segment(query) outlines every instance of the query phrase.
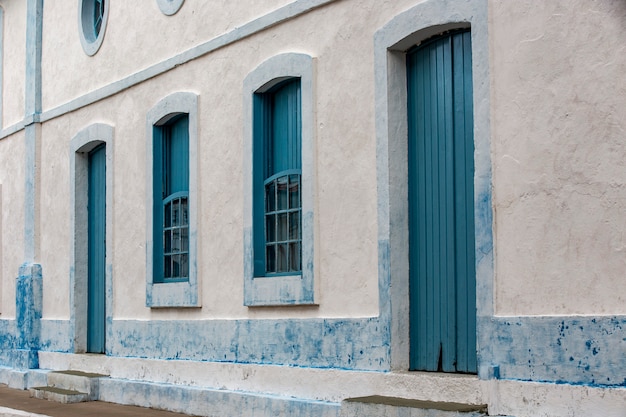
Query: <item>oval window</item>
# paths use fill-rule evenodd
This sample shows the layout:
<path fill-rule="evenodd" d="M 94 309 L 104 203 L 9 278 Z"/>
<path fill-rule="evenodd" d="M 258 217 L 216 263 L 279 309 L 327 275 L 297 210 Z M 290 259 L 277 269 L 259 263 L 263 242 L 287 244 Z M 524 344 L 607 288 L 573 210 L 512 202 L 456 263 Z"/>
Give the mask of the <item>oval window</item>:
<path fill-rule="evenodd" d="M 109 0 L 81 0 L 79 3 L 79 32 L 82 46 L 86 54 L 93 55 L 97 52 L 101 45 L 103 39 L 107 21 L 109 4 Z"/>

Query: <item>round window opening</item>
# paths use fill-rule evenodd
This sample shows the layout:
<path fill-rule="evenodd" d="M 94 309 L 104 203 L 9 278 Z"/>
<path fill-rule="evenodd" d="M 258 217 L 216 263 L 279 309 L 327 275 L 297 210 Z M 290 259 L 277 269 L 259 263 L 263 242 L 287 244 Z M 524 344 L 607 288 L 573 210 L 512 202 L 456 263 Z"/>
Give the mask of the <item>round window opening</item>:
<path fill-rule="evenodd" d="M 101 46 L 106 26 L 108 14 L 109 0 L 79 0 L 79 29 L 81 44 L 85 52 L 90 56 L 95 54 Z"/>

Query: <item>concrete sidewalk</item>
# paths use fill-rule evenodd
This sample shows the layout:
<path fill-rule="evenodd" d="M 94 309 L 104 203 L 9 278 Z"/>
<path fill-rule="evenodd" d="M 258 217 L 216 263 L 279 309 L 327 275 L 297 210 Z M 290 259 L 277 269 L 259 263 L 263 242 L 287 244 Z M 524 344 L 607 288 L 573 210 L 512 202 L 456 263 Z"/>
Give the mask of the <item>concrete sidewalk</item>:
<path fill-rule="evenodd" d="M 5 385 L 0 384 L 0 417 L 132 417 L 140 417 L 144 416 L 148 417 L 189 417 L 188 415 L 140 407 L 120 405 L 98 401 L 69 404 L 62 404 L 45 400 L 31 398 L 29 391 L 9 388 Z"/>

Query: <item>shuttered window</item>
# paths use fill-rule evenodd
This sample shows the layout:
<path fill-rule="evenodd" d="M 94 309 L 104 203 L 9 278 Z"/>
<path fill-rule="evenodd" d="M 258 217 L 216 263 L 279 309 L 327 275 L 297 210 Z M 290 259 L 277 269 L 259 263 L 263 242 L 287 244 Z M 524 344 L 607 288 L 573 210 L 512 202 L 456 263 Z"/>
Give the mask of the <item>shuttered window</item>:
<path fill-rule="evenodd" d="M 290 79 L 280 83 L 270 90 L 261 94 L 255 94 L 255 114 L 258 118 L 255 140 L 255 161 L 259 161 L 254 167 L 255 185 L 254 213 L 255 245 L 255 276 L 263 276 L 300 273 L 302 269 L 301 262 L 301 240 L 302 232 L 301 209 L 301 108 L 300 79 Z"/>
<path fill-rule="evenodd" d="M 154 143 L 154 204 L 154 276 L 156 282 L 184 281 L 189 279 L 189 210 L 188 206 L 189 188 L 189 128 L 188 115 L 184 114 L 175 117 L 167 123 L 161 126 L 155 126 Z"/>
<path fill-rule="evenodd" d="M 474 205 L 474 153 L 471 54 L 471 40 L 470 31 L 453 33 L 425 43 L 407 53 L 409 152 L 409 233 L 410 259 L 411 369 L 450 372 L 476 372 L 476 307 Z"/>

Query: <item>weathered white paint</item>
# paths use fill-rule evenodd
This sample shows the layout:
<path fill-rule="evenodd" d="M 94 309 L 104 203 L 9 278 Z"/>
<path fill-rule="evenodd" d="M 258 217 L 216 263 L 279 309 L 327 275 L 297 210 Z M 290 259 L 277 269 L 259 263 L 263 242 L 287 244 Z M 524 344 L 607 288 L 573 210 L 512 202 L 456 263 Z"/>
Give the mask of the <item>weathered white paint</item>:
<path fill-rule="evenodd" d="M 626 148 L 624 144 L 626 96 L 626 47 L 622 41 L 626 35 L 626 3 L 618 0 L 590 4 L 586 1 L 537 3 L 528 1 L 491 3 L 492 27 L 491 31 L 493 80 L 492 113 L 494 132 L 493 148 L 497 251 L 496 312 L 502 315 L 626 314 L 626 221 Z"/>
<path fill-rule="evenodd" d="M 25 98 L 24 94 L 25 88 L 25 76 L 26 16 L 27 2 L 23 1 L 17 2 L 2 0 L 0 4 L 4 12 L 3 23 L 2 51 L 5 64 L 2 73 L 2 115 L 3 119 L 2 126 L 8 126 L 18 122 L 24 118 Z M 9 57 L 16 57 L 16 59 L 6 59 Z"/>
<path fill-rule="evenodd" d="M 43 66 L 47 69 L 43 75 L 43 84 L 47 86 L 43 98 L 45 109 L 58 106 L 84 93 L 109 84 L 191 48 L 207 40 L 214 38 L 290 3 L 288 0 L 275 0 L 262 2 L 250 1 L 222 4 L 217 7 L 213 3 L 201 2 L 186 4 L 173 16 L 167 16 L 162 13 L 154 0 L 147 0 L 144 7 L 120 7 L 112 4 L 109 11 L 105 39 L 95 55 L 87 56 L 81 46 L 77 21 L 77 5 L 66 7 L 46 3 L 44 7 L 44 26 L 48 35 L 43 40 L 44 57 Z M 85 77 L 67 77 L 67 68 L 80 68 Z M 63 56 L 64 65 L 56 65 L 58 56 Z M 129 32 L 128 28 L 136 28 L 140 30 Z M 61 26 L 57 22 L 67 22 Z"/>
<path fill-rule="evenodd" d="M 15 278 L 23 260 L 24 248 L 23 238 L 24 218 L 23 205 L 19 202 L 24 200 L 24 176 L 25 172 L 23 168 L 24 154 L 24 135 L 21 131 L 10 141 L 0 140 L 0 163 L 2 167 L 0 171 L 0 182 L 2 186 L 2 212 L 0 217 L 2 222 L 2 233 L 0 237 L 2 248 L 2 260 L 1 265 L 3 270 L 2 275 L 2 318 L 14 318 L 16 302 L 15 295 Z"/>

